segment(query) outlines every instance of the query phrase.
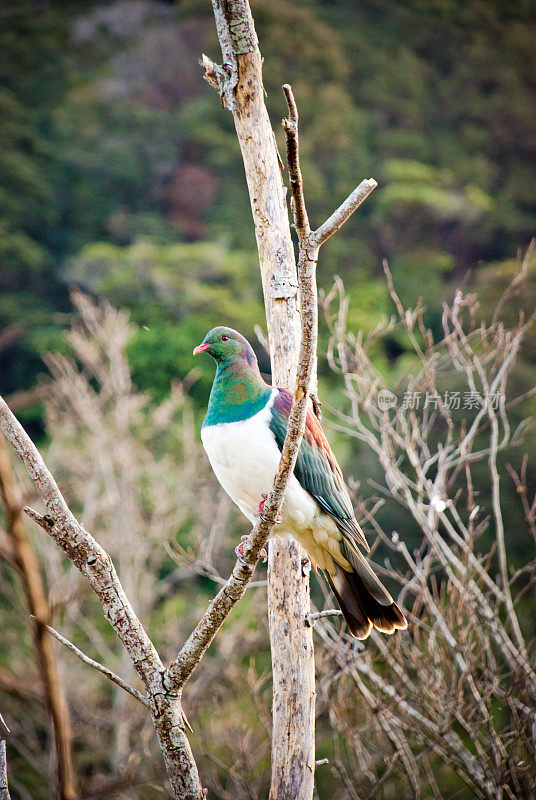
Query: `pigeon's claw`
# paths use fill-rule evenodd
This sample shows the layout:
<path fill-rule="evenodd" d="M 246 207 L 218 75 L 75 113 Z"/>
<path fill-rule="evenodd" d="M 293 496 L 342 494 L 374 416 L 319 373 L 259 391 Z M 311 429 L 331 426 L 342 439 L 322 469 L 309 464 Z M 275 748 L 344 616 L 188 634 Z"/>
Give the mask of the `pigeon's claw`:
<path fill-rule="evenodd" d="M 258 505 L 258 514 L 262 517 L 265 502 L 268 496 L 267 493 L 262 493 L 261 498 L 262 498 Z M 276 518 L 275 523 L 279 525 L 282 521 L 282 516 L 280 511 L 279 511 Z"/>
<path fill-rule="evenodd" d="M 260 502 L 259 502 L 257 511 L 258 511 L 259 516 L 262 516 L 265 502 L 267 498 L 267 493 L 262 493 Z"/>
<path fill-rule="evenodd" d="M 239 559 L 239 560 L 243 561 L 243 550 L 246 543 L 249 537 L 246 535 L 241 536 L 241 543 L 235 548 L 235 552 Z M 262 548 L 260 555 L 263 559 L 263 563 L 266 563 L 268 557 L 266 549 Z"/>

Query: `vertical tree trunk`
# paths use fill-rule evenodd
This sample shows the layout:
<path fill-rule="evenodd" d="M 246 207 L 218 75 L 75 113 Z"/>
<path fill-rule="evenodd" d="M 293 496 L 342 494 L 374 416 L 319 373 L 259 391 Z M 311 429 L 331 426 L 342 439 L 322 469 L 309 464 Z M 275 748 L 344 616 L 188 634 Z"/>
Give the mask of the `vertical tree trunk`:
<path fill-rule="evenodd" d="M 274 136 L 265 106 L 261 59 L 248 0 L 212 0 L 224 62 L 223 69 L 204 58 L 207 79 L 218 88 L 224 104 L 232 111 L 243 158 L 255 229 L 266 311 L 274 385 L 293 390 L 300 342 L 300 325 L 295 257 L 291 238 L 286 199 Z M 309 561 L 305 552 L 296 541 L 276 539 L 269 544 L 268 597 L 273 676 L 272 778 L 271 800 L 308 800 L 312 797 L 314 781 L 314 725 L 315 703 L 314 680 L 314 655 L 311 629 L 303 624 L 309 609 Z"/>

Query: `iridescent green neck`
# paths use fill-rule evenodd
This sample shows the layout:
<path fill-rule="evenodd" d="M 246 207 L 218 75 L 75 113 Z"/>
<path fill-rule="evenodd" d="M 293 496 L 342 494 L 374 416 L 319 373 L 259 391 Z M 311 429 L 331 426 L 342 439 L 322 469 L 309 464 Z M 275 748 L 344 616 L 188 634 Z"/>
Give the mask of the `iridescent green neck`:
<path fill-rule="evenodd" d="M 229 422 L 241 421 L 249 418 L 263 408 L 270 398 L 272 389 L 265 383 L 257 369 L 252 368 L 245 358 L 237 358 L 229 363 L 218 363 L 217 370 L 210 395 L 207 413 L 203 423 L 203 427 Z"/>

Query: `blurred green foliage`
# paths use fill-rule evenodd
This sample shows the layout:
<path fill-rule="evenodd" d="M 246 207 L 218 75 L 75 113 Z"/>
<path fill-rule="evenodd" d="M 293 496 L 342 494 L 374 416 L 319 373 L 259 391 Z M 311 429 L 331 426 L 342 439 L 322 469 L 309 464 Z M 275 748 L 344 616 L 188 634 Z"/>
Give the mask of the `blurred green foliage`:
<path fill-rule="evenodd" d="M 241 160 L 232 120 L 203 81 L 196 60 L 202 51 L 219 58 L 210 5 L 198 0 L 178 4 L 138 2 L 104 5 L 88 0 L 71 3 L 22 1 L 3 4 L 0 29 L 0 196 L 0 251 L 2 258 L 0 324 L 22 323 L 25 332 L 3 353 L 2 390 L 8 393 L 34 384 L 41 356 L 69 319 L 68 285 L 76 283 L 132 309 L 133 316 L 150 329 L 131 350 L 140 388 L 162 393 L 172 373 L 184 375 L 190 367 L 189 353 L 203 328 L 218 322 L 233 323 L 251 335 L 254 322 L 262 322 L 253 231 Z M 328 291 L 334 273 L 341 275 L 357 307 L 366 299 L 368 314 L 360 307 L 355 323 L 366 326 L 389 307 L 380 264 L 387 258 L 404 303 L 424 297 L 428 324 L 438 329 L 441 300 L 469 267 L 485 273 L 487 263 L 511 259 L 534 233 L 536 160 L 535 50 L 536 10 L 532 4 L 412 0 L 402 5 L 395 0 L 275 2 L 257 0 L 253 8 L 265 62 L 267 102 L 274 124 L 285 112 L 281 83 L 292 82 L 300 110 L 303 171 L 312 223 L 319 223 L 362 177 L 373 175 L 381 184 L 371 199 L 324 250 L 318 280 Z M 283 151 L 283 134 L 275 124 L 279 147 Z M 144 275 L 143 248 L 150 254 Z M 210 313 L 215 298 L 219 313 Z"/>
<path fill-rule="evenodd" d="M 67 282 L 78 286 L 98 296 L 106 297 L 114 306 L 132 308 L 132 317 L 142 326 L 128 349 L 135 380 L 160 400 L 169 392 L 170 379 L 185 377 L 194 366 L 193 347 L 201 341 L 208 330 L 214 326 L 215 312 L 231 326 L 250 331 L 263 316 L 262 294 L 259 287 L 250 277 L 257 268 L 253 254 L 229 249 L 220 244 L 205 242 L 159 245 L 145 239 L 128 246 L 119 246 L 103 242 L 86 246 L 78 256 L 67 261 L 64 274 Z M 192 388 L 194 395 L 205 399 L 212 379 L 211 370 L 205 370 L 206 379 Z"/>

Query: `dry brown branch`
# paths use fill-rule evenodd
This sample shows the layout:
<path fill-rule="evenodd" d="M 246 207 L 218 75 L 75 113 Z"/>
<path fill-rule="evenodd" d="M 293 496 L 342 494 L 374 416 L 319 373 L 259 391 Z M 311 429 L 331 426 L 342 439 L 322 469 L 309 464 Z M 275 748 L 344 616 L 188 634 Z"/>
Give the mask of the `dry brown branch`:
<path fill-rule="evenodd" d="M 327 609 L 322 611 L 309 613 L 306 618 L 306 623 L 310 625 L 314 624 L 317 620 L 332 616 L 339 616 L 343 613 L 338 609 Z"/>
<path fill-rule="evenodd" d="M 300 163 L 299 146 L 298 111 L 290 84 L 286 84 L 282 87 L 288 104 L 289 118 L 281 120 L 286 136 L 286 148 L 292 198 L 291 203 L 299 247 L 297 268 L 300 279 L 300 308 L 302 319 L 302 334 L 316 355 L 317 345 L 318 317 L 318 302 L 316 280 L 316 267 L 320 247 L 337 231 L 377 186 L 377 182 L 372 179 L 364 180 L 334 213 L 316 231 L 311 231 L 306 208 Z M 311 382 L 316 383 L 316 357 L 310 367 L 307 386 L 311 386 Z M 298 374 L 305 374 L 307 365 L 303 364 L 300 356 L 298 367 Z M 307 391 L 304 380 L 303 391 Z M 313 399 L 317 402 L 315 391 Z"/>
<path fill-rule="evenodd" d="M 292 199 L 291 206 L 293 212 L 295 227 L 300 241 L 304 240 L 311 232 L 305 202 L 299 155 L 298 109 L 290 85 L 286 84 L 282 86 L 288 106 L 289 117 L 282 120 L 282 125 L 286 135 L 286 153 Z"/>
<path fill-rule="evenodd" d="M 364 201 L 376 187 L 377 183 L 373 178 L 363 180 L 341 205 L 333 213 L 314 233 L 314 238 L 317 246 L 319 247 L 341 227 Z"/>
<path fill-rule="evenodd" d="M 22 581 L 30 615 L 33 620 L 32 631 L 35 651 L 42 679 L 48 711 L 51 719 L 57 760 L 57 774 L 59 796 L 64 800 L 74 800 L 78 796 L 73 765 L 71 721 L 64 690 L 59 677 L 56 659 L 52 642 L 45 631 L 50 618 L 50 611 L 38 561 L 33 548 L 28 538 L 22 514 L 21 503 L 4 437 L 0 435 L 0 489 L 5 509 L 8 529 L 13 551 L 13 559 Z"/>

